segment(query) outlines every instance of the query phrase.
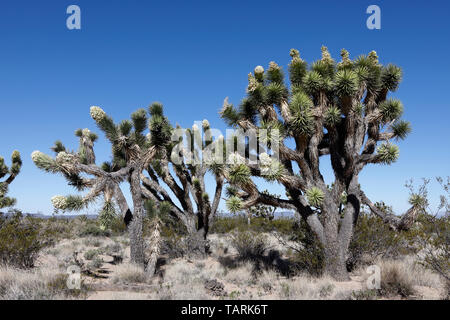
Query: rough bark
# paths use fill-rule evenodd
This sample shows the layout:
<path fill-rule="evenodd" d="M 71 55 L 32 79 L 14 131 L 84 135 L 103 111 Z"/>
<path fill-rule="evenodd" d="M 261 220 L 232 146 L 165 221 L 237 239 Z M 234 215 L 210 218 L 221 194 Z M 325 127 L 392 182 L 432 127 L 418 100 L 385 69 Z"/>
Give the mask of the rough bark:
<path fill-rule="evenodd" d="M 131 262 L 144 267 L 145 263 L 144 243 L 143 234 L 143 222 L 144 208 L 140 185 L 140 173 L 138 168 L 134 168 L 131 174 L 130 179 L 130 189 L 132 196 L 134 208 L 133 209 L 133 216 L 131 221 L 128 227 L 130 239 L 130 256 Z"/>

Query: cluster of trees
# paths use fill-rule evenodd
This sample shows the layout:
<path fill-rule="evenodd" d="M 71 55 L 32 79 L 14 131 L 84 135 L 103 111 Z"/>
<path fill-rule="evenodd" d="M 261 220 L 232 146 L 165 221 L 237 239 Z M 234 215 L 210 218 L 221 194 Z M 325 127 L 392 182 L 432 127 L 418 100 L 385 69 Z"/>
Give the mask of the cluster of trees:
<path fill-rule="evenodd" d="M 402 102 L 388 95 L 397 89 L 402 77 L 401 68 L 390 64 L 386 66 L 379 63 L 377 54 L 373 51 L 352 60 L 346 50 L 342 49 L 340 62 L 335 62 L 326 47 L 322 47 L 322 58 L 308 65 L 296 50 L 292 48 L 287 80 L 281 67 L 271 61 L 267 70 L 259 65 L 248 77 L 247 94 L 236 108 L 226 100 L 219 114 L 228 125 L 246 132 L 254 132 L 260 142 L 265 142 L 266 148 L 254 146 L 243 136 L 236 135 L 231 143 L 225 143 L 222 136 L 213 138 L 208 120 L 182 132 L 190 138 L 188 146 L 178 137 L 173 139 L 176 129 L 165 116 L 161 103 L 154 103 L 147 109 L 140 109 L 131 114 L 131 118 L 117 123 L 99 107 L 91 107 L 90 115 L 111 145 L 111 161 L 97 165 L 94 146 L 98 136 L 87 129 L 79 129 L 75 133 L 79 140 L 79 150 L 69 150 L 58 140 L 52 148 L 54 157 L 35 150 L 32 155 L 33 162 L 44 171 L 62 175 L 70 185 L 83 194 L 52 197 L 52 203 L 57 211 L 81 211 L 99 197 L 105 202 L 99 217 L 105 227 L 116 203 L 129 231 L 132 262 L 146 267 L 153 274 L 158 248 L 153 249 L 148 260 L 144 251 L 143 226 L 145 201 L 150 200 L 157 210 L 167 211 L 170 216 L 183 224 L 190 235 L 204 241 L 218 208 L 224 186 L 228 184 L 226 204 L 230 211 L 261 212 L 270 218 L 273 214 L 272 208 L 283 208 L 295 211 L 307 224 L 324 250 L 326 271 L 338 280 L 348 280 L 346 265 L 348 248 L 361 206 L 365 204 L 395 230 L 404 230 L 410 227 L 422 204 L 419 197 L 412 202 L 412 207 L 401 218 L 382 211 L 368 199 L 359 183 L 359 173 L 369 164 L 392 164 L 399 157 L 399 148 L 391 141 L 405 138 L 411 129 L 409 123 L 400 119 L 403 112 Z M 283 185 L 287 194 L 283 197 L 260 190 L 252 177 L 259 177 Z M 320 170 L 320 160 L 330 161 L 334 176 L 334 183 L 327 185 Z M 17 153 L 13 158 L 13 167 L 8 171 L 1 158 L 1 173 L 10 172 L 11 176 L 6 183 L 10 183 L 20 168 L 20 158 Z M 206 192 L 205 177 L 208 171 L 215 177 L 214 195 Z M 133 206 L 128 204 L 120 186 L 122 182 L 128 183 Z M 222 156 L 224 161 L 209 160 L 204 153 L 206 149 Z M 160 220 L 155 219 L 153 237 L 159 237 Z M 239 154 L 237 148 L 239 144 L 245 145 L 245 154 Z M 252 153 L 259 160 L 256 164 L 248 159 Z M 1 186 L 2 204 L 6 188 L 3 182 Z"/>

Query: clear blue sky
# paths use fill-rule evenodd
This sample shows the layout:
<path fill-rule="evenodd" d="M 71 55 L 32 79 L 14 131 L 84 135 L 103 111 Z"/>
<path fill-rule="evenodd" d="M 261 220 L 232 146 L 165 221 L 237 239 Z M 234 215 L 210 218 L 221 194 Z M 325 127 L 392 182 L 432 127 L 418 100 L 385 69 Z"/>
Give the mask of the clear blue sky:
<path fill-rule="evenodd" d="M 404 69 L 404 80 L 395 96 L 401 99 L 405 106 L 404 118 L 412 122 L 413 132 L 406 141 L 400 143 L 401 157 L 393 166 L 370 166 L 359 176 L 362 186 L 374 201 L 383 200 L 400 212 L 407 208 L 408 193 L 403 186 L 406 179 L 449 175 L 450 159 L 448 125 L 450 117 L 449 83 L 450 65 L 449 22 L 450 6 L 448 1 L 367 1 L 363 0 L 329 1 L 316 0 L 312 1 L 136 1 L 101 0 L 41 1 L 2 0 L 0 4 L 0 89 L 1 131 L 0 154 L 7 159 L 15 148 L 21 152 L 24 162 L 22 172 L 11 186 L 10 195 L 18 199 L 17 207 L 26 211 L 52 213 L 50 198 L 56 194 L 67 194 L 71 192 L 62 177 L 44 173 L 35 167 L 30 158 L 31 151 L 38 150 L 50 153 L 49 148 L 57 138 L 71 148 L 77 148 L 77 140 L 72 133 L 78 128 L 96 129 L 89 115 L 90 105 L 99 105 L 117 120 L 127 119 L 131 112 L 154 101 L 163 101 L 168 118 L 173 122 L 189 128 L 195 120 L 209 119 L 212 126 L 224 130 L 225 126 L 217 115 L 225 95 L 236 105 L 245 93 L 247 75 L 257 65 L 267 66 L 272 59 L 285 68 L 289 62 L 289 49 L 298 48 L 302 57 L 310 62 L 319 58 L 321 45 L 328 46 L 332 55 L 338 60 L 340 48 L 346 48 L 353 57 L 374 50 L 378 52 L 382 63 L 396 63 Z M 72 4 L 80 5 L 82 15 L 81 30 L 67 30 L 66 25 L 66 8 Z M 365 9 L 373 3 L 381 7 L 381 30 L 367 30 Z M 96 148 L 98 161 L 108 160 L 110 148 L 101 134 Z M 437 199 L 437 188 L 432 185 L 433 199 Z M 280 188 L 273 185 L 271 191 L 282 194 Z"/>

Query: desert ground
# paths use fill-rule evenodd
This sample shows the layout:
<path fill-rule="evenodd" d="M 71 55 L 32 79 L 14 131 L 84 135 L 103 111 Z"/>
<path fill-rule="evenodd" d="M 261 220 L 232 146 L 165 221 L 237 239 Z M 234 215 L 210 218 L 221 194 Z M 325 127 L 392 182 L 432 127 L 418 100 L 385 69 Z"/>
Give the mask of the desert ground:
<path fill-rule="evenodd" d="M 63 238 L 41 250 L 33 267 L 25 270 L 6 265 L 0 266 L 0 299 L 85 299 L 89 300 L 144 299 L 194 299 L 198 300 L 213 299 L 291 299 L 295 300 L 312 299 L 444 299 L 447 294 L 443 279 L 439 275 L 417 263 L 416 255 L 409 254 L 376 260 L 375 264 L 381 268 L 382 282 L 389 276 L 397 289 L 381 294 L 367 288 L 367 278 L 371 275 L 366 272 L 367 265 L 361 265 L 350 272 L 350 281 L 338 282 L 325 275 L 314 275 L 307 271 L 286 272 L 288 265 L 289 250 L 280 242 L 279 233 L 266 232 L 262 234 L 265 240 L 265 248 L 261 251 L 262 259 L 242 259 L 234 244 L 235 231 L 230 233 L 213 233 L 209 235 L 209 254 L 203 256 L 184 254 L 178 256 L 162 251 L 158 260 L 156 274 L 151 278 L 140 268 L 130 263 L 130 254 L 129 241 L 126 233 L 114 235 L 91 235 Z M 80 290 L 67 289 L 68 268 L 75 265 L 82 269 Z"/>

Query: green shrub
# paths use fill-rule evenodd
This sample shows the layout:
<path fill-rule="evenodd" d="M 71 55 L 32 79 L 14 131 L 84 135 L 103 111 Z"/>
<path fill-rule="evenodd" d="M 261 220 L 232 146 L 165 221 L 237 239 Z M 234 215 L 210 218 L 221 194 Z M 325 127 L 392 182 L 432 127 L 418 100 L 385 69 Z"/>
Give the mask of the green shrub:
<path fill-rule="evenodd" d="M 450 283 L 450 214 L 446 213 L 444 216 L 438 217 L 426 214 L 422 214 L 418 219 L 419 226 L 415 240 L 420 250 L 419 263 L 425 267 L 439 274 L 448 283 Z"/>
<path fill-rule="evenodd" d="M 103 264 L 103 259 L 99 258 L 101 257 L 96 256 L 94 259 L 87 264 L 88 269 L 96 269 L 101 268 L 101 267 Z"/>
<path fill-rule="evenodd" d="M 379 258 L 389 258 L 396 257 L 402 254 L 406 254 L 413 250 L 409 245 L 408 232 L 398 232 L 391 230 L 387 224 L 382 221 L 379 217 L 362 212 L 359 216 L 349 248 L 349 257 L 347 261 L 347 268 L 350 271 L 361 265 L 371 265 Z"/>
<path fill-rule="evenodd" d="M 108 254 L 116 254 L 121 252 L 122 248 L 120 244 L 120 243 L 115 242 L 114 244 L 107 245 L 105 248 L 105 252 Z"/>
<path fill-rule="evenodd" d="M 319 276 L 323 273 L 325 264 L 324 263 L 324 253 L 323 248 L 315 235 L 303 220 L 296 224 L 293 234 L 292 233 L 290 240 L 295 242 L 296 246 L 290 246 L 288 250 L 288 255 L 290 258 L 292 265 L 292 269 L 296 273 L 305 271 L 314 276 Z"/>
<path fill-rule="evenodd" d="M 90 250 L 84 253 L 84 258 L 87 260 L 92 260 L 96 257 L 98 256 L 99 252 L 98 250 Z"/>
<path fill-rule="evenodd" d="M 270 220 L 263 217 L 255 217 L 251 218 L 251 222 L 249 226 L 248 222 L 247 217 L 243 215 L 237 215 L 235 216 L 217 216 L 214 220 L 210 232 L 213 233 L 223 234 L 227 234 L 235 230 L 240 231 L 269 232 L 276 231 L 282 234 L 290 234 L 295 226 L 295 222 L 293 218 L 287 218 L 283 217 Z"/>
<path fill-rule="evenodd" d="M 118 215 L 117 214 L 110 222 L 109 229 L 111 230 L 112 234 L 117 235 L 122 235 L 126 233 L 127 231 L 127 227 L 124 221 L 122 216 Z"/>
<path fill-rule="evenodd" d="M 268 249 L 267 238 L 265 235 L 250 231 L 246 231 L 244 232 L 233 232 L 231 239 L 231 245 L 235 248 L 238 253 L 238 258 L 243 261 L 259 261 L 264 259 L 264 255 Z"/>
<path fill-rule="evenodd" d="M 37 221 L 31 218 L 23 218 L 20 213 L 8 218 L 0 217 L 0 264 L 10 265 L 19 268 L 31 268 L 33 267 L 41 249 L 52 243 L 52 239 L 45 232 Z"/>
<path fill-rule="evenodd" d="M 59 219 L 52 217 L 48 219 L 39 219 L 33 218 L 40 224 L 47 234 L 52 236 L 56 240 L 66 238 L 71 238 L 73 233 L 73 222 L 66 219 Z"/>
<path fill-rule="evenodd" d="M 353 291 L 350 297 L 348 297 L 352 300 L 377 300 L 378 296 L 378 293 L 376 289 L 367 289 L 365 290 Z"/>
<path fill-rule="evenodd" d="M 79 235 L 79 236 L 84 237 L 90 236 L 99 237 L 109 237 L 111 234 L 112 233 L 108 230 L 100 228 L 101 227 L 95 224 L 89 224 L 82 229 Z"/>

